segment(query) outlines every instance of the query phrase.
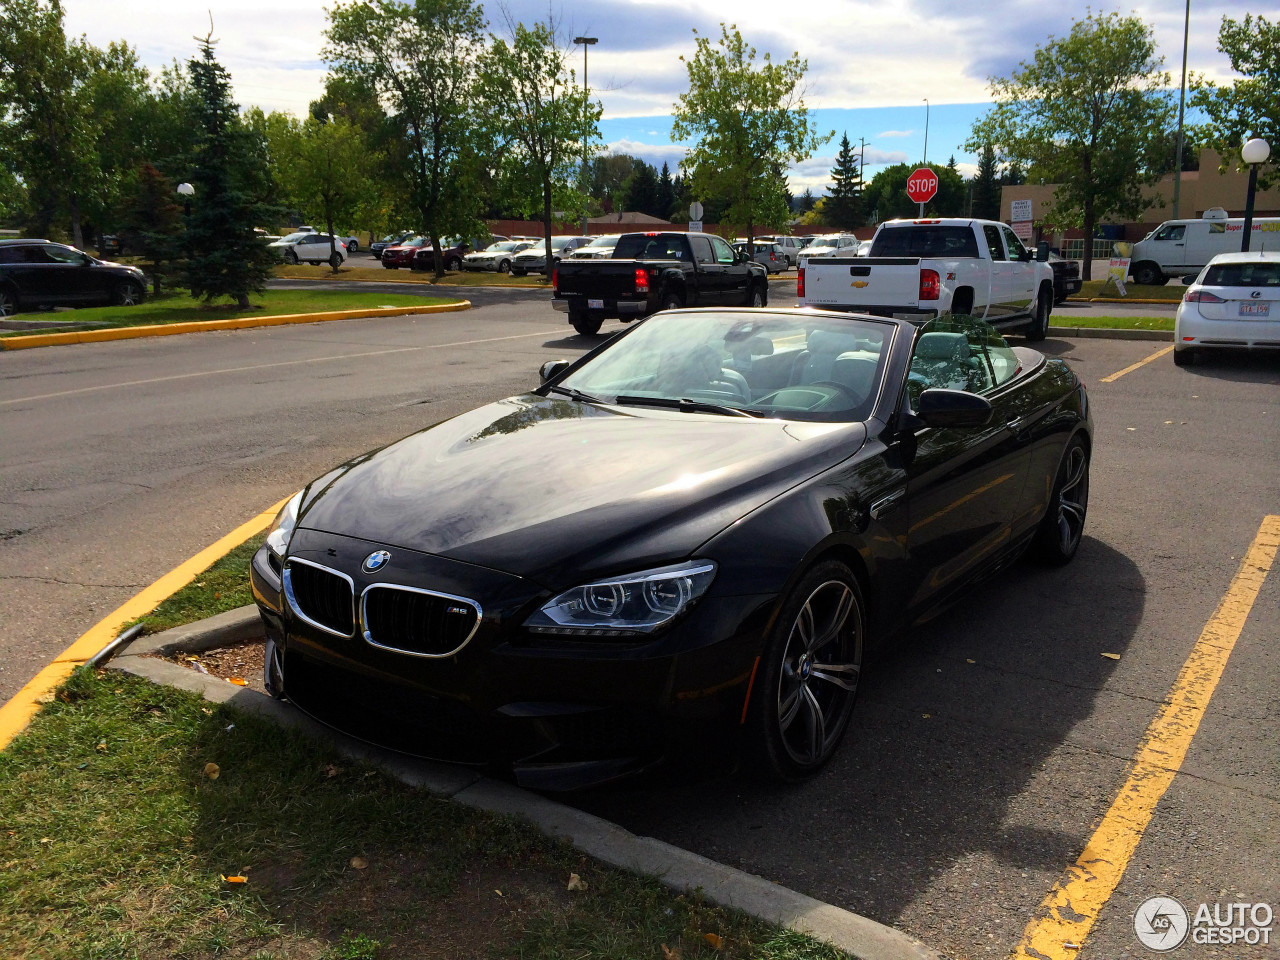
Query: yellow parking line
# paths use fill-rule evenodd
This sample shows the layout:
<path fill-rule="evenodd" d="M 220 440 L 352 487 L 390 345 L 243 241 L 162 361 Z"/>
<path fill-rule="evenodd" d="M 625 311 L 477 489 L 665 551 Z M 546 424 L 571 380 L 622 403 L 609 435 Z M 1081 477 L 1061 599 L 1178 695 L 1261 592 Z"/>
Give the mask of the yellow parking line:
<path fill-rule="evenodd" d="M 1046 897 L 1012 956 L 1029 960 L 1074 960 L 1104 905 L 1115 890 L 1159 802 L 1179 770 L 1237 640 L 1280 547 L 1280 515 L 1266 515 L 1227 592 L 1202 633 L 1140 745 L 1126 781 L 1078 859 Z"/>
<path fill-rule="evenodd" d="M 1155 360 L 1164 356 L 1173 351 L 1174 346 L 1170 345 L 1131 365 L 1113 374 L 1101 379 L 1101 383 L 1110 383 L 1131 372 Z"/>
<path fill-rule="evenodd" d="M 85 662 L 112 640 L 122 625 L 149 612 L 224 555 L 268 526 L 285 502 L 286 498 L 224 536 L 154 582 L 92 627 L 45 667 L 0 709 L 0 751 L 4 748 L 24 729 L 40 708 L 40 701 L 68 677 L 76 667 Z"/>

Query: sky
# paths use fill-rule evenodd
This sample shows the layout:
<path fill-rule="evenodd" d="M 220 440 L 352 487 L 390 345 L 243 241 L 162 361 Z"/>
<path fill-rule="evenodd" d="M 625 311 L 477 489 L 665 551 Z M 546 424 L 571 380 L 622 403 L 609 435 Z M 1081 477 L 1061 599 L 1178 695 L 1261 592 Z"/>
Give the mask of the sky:
<path fill-rule="evenodd" d="M 988 77 L 1007 75 L 1052 35 L 1062 36 L 1088 11 L 1084 3 L 1037 0 L 830 0 L 791 6 L 779 0 L 506 0 L 484 4 L 494 32 L 502 33 L 506 20 L 530 23 L 553 16 L 561 36 L 597 36 L 588 54 L 588 85 L 603 105 L 602 150 L 635 154 L 660 167 L 665 160 L 674 170 L 688 145 L 671 141 L 671 108 L 688 83 L 681 57 L 694 51 L 694 31 L 716 38 L 722 21 L 736 25 L 757 51 L 781 60 L 797 52 L 808 62 L 805 99 L 822 134 L 836 133 L 813 157 L 787 172 L 792 192 L 822 194 L 843 132 L 865 157 L 867 179 L 888 164 L 926 159 L 938 163 L 954 155 L 962 174 L 971 175 L 976 159 L 961 147 L 974 121 L 989 109 Z M 133 45 L 143 63 L 154 70 L 194 55 L 196 38 L 209 34 L 211 17 L 220 60 L 231 74 L 239 105 L 304 114 L 309 102 L 321 95 L 327 67 L 321 57 L 327 5 L 313 0 L 125 0 L 63 0 L 67 31 L 101 46 L 120 38 Z M 1217 31 L 1223 15 L 1239 18 L 1247 11 L 1242 0 L 1191 0 L 1187 69 L 1220 81 L 1232 78 L 1228 61 L 1217 49 Z M 1180 77 L 1185 0 L 1131 0 L 1119 6 L 1102 1 L 1092 11 L 1135 13 L 1153 28 L 1157 47 L 1176 86 Z M 577 46 L 571 62 L 580 69 L 582 46 Z"/>

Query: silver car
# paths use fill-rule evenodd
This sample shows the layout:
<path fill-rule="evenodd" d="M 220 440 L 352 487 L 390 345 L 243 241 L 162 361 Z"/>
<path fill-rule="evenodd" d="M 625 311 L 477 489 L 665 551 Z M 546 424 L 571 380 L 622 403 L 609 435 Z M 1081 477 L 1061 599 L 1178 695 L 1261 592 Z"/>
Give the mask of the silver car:
<path fill-rule="evenodd" d="M 749 258 L 765 267 L 767 273 L 784 272 L 788 267 L 787 255 L 778 244 L 756 240 L 753 247 L 755 253 Z M 733 244 L 735 251 L 744 255 L 748 253 L 748 244 L 744 241 Z"/>
<path fill-rule="evenodd" d="M 462 258 L 462 270 L 490 271 L 502 273 L 510 273 L 515 255 L 533 245 L 528 241 L 516 241 L 512 240 L 495 243 L 481 251 L 470 253 Z"/>
<path fill-rule="evenodd" d="M 614 248 L 617 244 L 621 234 L 597 236 L 589 242 L 572 253 L 572 259 L 607 259 L 611 257 Z"/>
<path fill-rule="evenodd" d="M 799 255 L 801 263 L 811 258 L 840 256 L 847 257 L 857 256 L 861 241 L 854 235 L 832 235 L 831 236 L 817 237 L 808 245 L 801 250 Z"/>
<path fill-rule="evenodd" d="M 547 269 L 545 247 L 544 241 L 538 240 L 531 247 L 515 256 L 512 261 L 511 273 L 519 277 L 529 273 L 545 273 Z M 552 267 L 562 259 L 571 255 L 578 249 L 589 243 L 592 238 L 584 236 L 553 236 L 551 240 L 552 260 Z"/>

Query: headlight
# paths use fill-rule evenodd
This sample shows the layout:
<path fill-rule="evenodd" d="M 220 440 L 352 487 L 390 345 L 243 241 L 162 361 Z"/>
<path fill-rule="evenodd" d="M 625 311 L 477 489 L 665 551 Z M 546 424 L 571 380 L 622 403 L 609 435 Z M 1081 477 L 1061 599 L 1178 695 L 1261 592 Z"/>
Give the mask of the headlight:
<path fill-rule="evenodd" d="M 298 511 L 304 491 L 300 491 L 285 503 L 274 520 L 266 538 L 267 545 L 276 556 L 283 558 L 296 523 Z"/>
<path fill-rule="evenodd" d="M 699 560 L 598 581 L 573 588 L 552 599 L 526 621 L 525 626 L 533 633 L 599 637 L 611 637 L 650 633 L 674 619 L 705 593 L 714 578 L 717 567 L 713 561 Z"/>

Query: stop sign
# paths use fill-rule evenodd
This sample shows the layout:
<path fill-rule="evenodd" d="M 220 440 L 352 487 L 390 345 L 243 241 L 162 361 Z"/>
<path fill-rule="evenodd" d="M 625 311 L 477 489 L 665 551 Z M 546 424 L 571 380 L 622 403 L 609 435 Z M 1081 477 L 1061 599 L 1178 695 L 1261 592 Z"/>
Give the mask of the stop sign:
<path fill-rule="evenodd" d="M 936 173 L 927 167 L 923 167 L 915 170 L 907 180 L 906 190 L 910 199 L 915 202 L 920 203 L 928 202 L 936 195 L 938 187 L 938 179 Z"/>

